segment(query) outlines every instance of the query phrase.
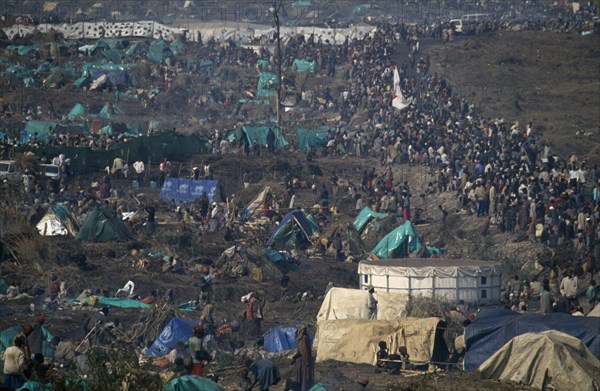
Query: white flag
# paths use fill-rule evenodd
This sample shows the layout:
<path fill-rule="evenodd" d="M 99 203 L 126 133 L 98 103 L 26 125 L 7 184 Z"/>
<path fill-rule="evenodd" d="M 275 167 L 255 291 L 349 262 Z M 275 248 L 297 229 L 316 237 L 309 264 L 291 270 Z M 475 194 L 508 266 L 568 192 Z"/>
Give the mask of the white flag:
<path fill-rule="evenodd" d="M 392 106 L 400 110 L 402 110 L 408 106 L 408 102 L 404 97 L 401 90 L 400 85 L 400 79 L 397 67 L 394 69 L 393 90 L 393 95 Z"/>

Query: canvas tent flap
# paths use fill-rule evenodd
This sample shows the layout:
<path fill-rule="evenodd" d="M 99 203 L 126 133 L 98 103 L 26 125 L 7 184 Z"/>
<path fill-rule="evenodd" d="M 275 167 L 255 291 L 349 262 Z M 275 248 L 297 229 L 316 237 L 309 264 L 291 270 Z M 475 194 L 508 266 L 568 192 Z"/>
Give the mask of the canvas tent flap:
<path fill-rule="evenodd" d="M 386 341 L 390 351 L 397 352 L 400 346 L 406 346 L 412 362 L 425 362 L 443 360 L 447 352 L 441 334 L 437 330 L 441 320 L 437 318 L 405 318 L 392 321 L 353 319 L 329 320 L 321 320 L 317 322 L 317 336 L 314 343 L 317 351 L 316 362 L 331 360 L 361 364 L 375 365 L 379 341 Z"/>
<path fill-rule="evenodd" d="M 569 314 L 557 313 L 546 315 L 529 313 L 525 314 L 520 314 L 513 311 L 502 309 L 485 310 L 480 313 L 474 322 L 469 325 L 465 331 L 466 354 L 464 360 L 464 370 L 469 371 L 475 371 L 480 365 L 514 337 L 529 332 L 541 332 L 549 330 L 560 331 L 577 338 L 588 347 L 594 356 L 600 357 L 600 323 L 595 317 L 575 317 Z"/>
<path fill-rule="evenodd" d="M 317 321 L 324 320 L 349 319 L 368 319 L 369 312 L 368 307 L 368 292 L 365 290 L 342 288 L 333 287 L 327 294 L 324 299 L 317 316 Z M 377 312 L 377 320 L 385 320 L 390 321 L 396 319 L 403 318 L 406 313 L 406 308 L 409 298 L 407 294 L 394 292 L 375 292 L 374 297 L 378 301 Z"/>
<path fill-rule="evenodd" d="M 197 180 L 181 178 L 166 178 L 160 192 L 161 199 L 169 201 L 173 200 L 180 203 L 197 200 L 201 198 L 205 191 L 210 202 L 220 202 L 224 201 L 223 191 L 218 180 Z"/>
<path fill-rule="evenodd" d="M 593 310 L 588 313 L 587 316 L 590 317 L 600 317 L 600 302 L 598 305 L 597 303 Z"/>
<path fill-rule="evenodd" d="M 488 359 L 479 366 L 478 370 L 484 378 L 518 383 L 542 390 L 567 390 L 596 391 L 600 389 L 600 362 L 579 339 L 554 330 L 550 330 L 539 333 L 526 333 L 513 338 Z"/>
<path fill-rule="evenodd" d="M 376 219 L 380 220 L 385 218 L 389 216 L 389 213 L 381 213 L 372 211 L 369 207 L 364 207 L 354 221 L 354 226 L 357 232 L 361 232 L 362 230 L 371 219 Z"/>
<path fill-rule="evenodd" d="M 247 217 L 255 217 L 262 212 L 265 198 L 267 193 L 271 191 L 271 189 L 268 185 L 266 188 L 262 190 L 256 198 L 248 205 L 247 210 Z"/>
<path fill-rule="evenodd" d="M 164 328 L 160 334 L 153 343 L 146 354 L 147 357 L 164 355 L 168 354 L 173 347 L 179 342 L 185 343 L 192 335 L 192 328 L 198 323 L 193 321 L 174 317 L 169 322 Z"/>
<path fill-rule="evenodd" d="M 421 243 L 416 233 L 416 231 L 413 225 L 410 221 L 406 221 L 406 222 L 389 233 L 374 247 L 371 253 L 375 254 L 380 258 L 384 259 L 393 258 L 401 258 L 418 252 L 421 248 Z"/>
<path fill-rule="evenodd" d="M 283 136 L 275 125 L 271 126 L 265 125 L 256 125 L 244 125 L 242 128 L 242 132 L 246 137 L 250 145 L 253 145 L 255 139 L 258 144 L 263 146 L 267 145 L 267 135 L 270 127 L 272 129 L 275 135 L 275 148 L 278 149 L 282 148 L 288 145 L 287 140 Z"/>

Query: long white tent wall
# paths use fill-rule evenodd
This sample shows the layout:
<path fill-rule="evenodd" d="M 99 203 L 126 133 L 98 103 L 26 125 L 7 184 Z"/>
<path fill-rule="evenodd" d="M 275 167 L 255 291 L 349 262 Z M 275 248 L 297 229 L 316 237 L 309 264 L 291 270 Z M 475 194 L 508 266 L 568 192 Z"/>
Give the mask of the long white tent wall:
<path fill-rule="evenodd" d="M 480 261 L 431 258 L 423 259 L 402 259 L 372 260 L 362 261 L 359 265 L 358 269 L 360 289 L 368 289 L 371 285 L 376 291 L 389 292 L 402 292 L 412 296 L 419 295 L 438 298 L 451 302 L 462 300 L 468 303 L 475 303 L 486 304 L 499 302 L 501 286 L 501 267 L 499 263 Z"/>

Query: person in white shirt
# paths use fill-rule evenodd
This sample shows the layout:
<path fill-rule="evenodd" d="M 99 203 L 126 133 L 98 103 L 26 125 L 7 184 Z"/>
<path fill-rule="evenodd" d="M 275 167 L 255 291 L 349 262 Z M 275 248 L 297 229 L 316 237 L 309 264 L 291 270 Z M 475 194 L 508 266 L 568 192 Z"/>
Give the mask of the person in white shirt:
<path fill-rule="evenodd" d="M 139 160 L 139 161 L 134 162 L 133 167 L 134 171 L 136 172 L 138 184 L 141 186 L 143 182 L 143 178 L 145 170 L 145 166 L 143 161 Z"/>

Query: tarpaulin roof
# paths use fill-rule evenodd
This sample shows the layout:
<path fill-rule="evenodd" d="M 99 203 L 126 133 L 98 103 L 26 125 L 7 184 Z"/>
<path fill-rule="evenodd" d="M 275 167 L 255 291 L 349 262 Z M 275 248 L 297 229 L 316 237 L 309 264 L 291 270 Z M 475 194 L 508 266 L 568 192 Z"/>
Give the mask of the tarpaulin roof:
<path fill-rule="evenodd" d="M 306 218 L 303 212 L 299 210 L 295 210 L 286 214 L 280 223 L 275 229 L 268 240 L 266 245 L 278 244 L 284 247 L 294 247 L 300 244 L 298 241 L 299 239 L 297 235 L 299 232 L 309 243 L 309 239 L 315 231 L 311 223 Z"/>
<path fill-rule="evenodd" d="M 154 62 L 159 63 L 163 62 L 166 58 L 171 56 L 172 53 L 168 46 L 166 42 L 162 40 L 158 40 L 151 43 L 147 53 L 147 57 L 150 61 Z"/>
<path fill-rule="evenodd" d="M 277 95 L 277 87 L 278 83 L 276 74 L 265 72 L 260 74 L 257 87 L 257 96 L 262 97 L 268 97 Z"/>
<path fill-rule="evenodd" d="M 410 221 L 407 221 L 389 233 L 374 247 L 371 253 L 375 254 L 380 258 L 386 259 L 391 258 L 401 258 L 417 252 L 421 249 L 421 243 L 416 233 L 416 231 L 413 225 Z"/>
<path fill-rule="evenodd" d="M 600 390 L 600 362 L 580 340 L 564 333 L 552 330 L 539 333 L 526 333 L 513 338 L 478 368 L 483 378 L 524 384 L 539 390 L 566 390 L 595 391 Z"/>
<path fill-rule="evenodd" d="M 0 345 L 0 353 L 4 350 L 2 344 L 6 347 L 12 346 L 15 336 L 22 330 L 20 326 L 14 326 L 0 332 L 0 342 L 3 342 Z M 49 342 L 54 338 L 52 334 L 46 328 L 42 326 L 42 352 L 46 358 L 47 357 L 54 358 L 54 349 L 53 345 Z"/>
<path fill-rule="evenodd" d="M 166 386 L 165 391 L 223 391 L 225 389 L 218 384 L 208 378 L 191 375 L 186 375 L 177 377 L 170 381 Z"/>
<path fill-rule="evenodd" d="M 57 122 L 41 121 L 32 120 L 26 122 L 24 131 L 28 134 L 29 138 L 30 137 L 37 133 L 39 139 L 43 140 L 47 139 L 49 135 L 52 131 L 58 124 Z"/>
<path fill-rule="evenodd" d="M 67 119 L 70 121 L 79 116 L 84 117 L 87 113 L 87 112 L 85 108 L 82 104 L 78 103 L 76 103 L 71 110 L 67 116 Z"/>
<path fill-rule="evenodd" d="M 332 129 L 328 126 L 324 125 L 317 128 L 312 129 L 306 128 L 301 127 L 297 128 L 298 142 L 299 148 L 303 151 L 307 151 L 309 147 L 315 149 L 313 148 L 324 147 L 327 143 L 326 132 Z"/>
<path fill-rule="evenodd" d="M 275 125 L 270 126 L 262 124 L 248 124 L 242 126 L 242 130 L 251 146 L 255 139 L 258 144 L 263 146 L 267 144 L 267 136 L 269 129 L 272 129 L 275 135 L 275 148 L 282 148 L 288 145 L 288 143 Z"/>
<path fill-rule="evenodd" d="M 151 306 L 140 301 L 126 298 L 116 298 L 100 297 L 96 297 L 96 303 L 101 306 L 121 308 L 150 308 Z M 67 301 L 68 303 L 75 304 L 80 304 L 82 300 L 72 299 Z M 89 297 L 84 300 L 87 303 L 89 303 Z"/>
<path fill-rule="evenodd" d="M 368 305 L 368 300 L 369 294 L 367 290 L 332 287 L 324 298 L 317 316 L 317 321 L 324 320 L 347 319 L 368 319 L 369 314 Z M 377 312 L 377 320 L 392 320 L 405 317 L 409 298 L 409 294 L 398 292 L 385 292 L 376 290 L 374 297 L 378 301 Z"/>
<path fill-rule="evenodd" d="M 368 222 L 372 219 L 379 219 L 377 220 L 383 219 L 389 216 L 389 213 L 381 213 L 373 211 L 368 207 L 364 207 L 354 221 L 354 226 L 357 232 L 361 232 Z"/>
<path fill-rule="evenodd" d="M 299 59 L 295 59 L 293 63 L 293 66 L 295 66 L 298 72 L 308 72 L 315 73 L 316 71 L 316 62 L 314 61 L 310 61 Z"/>
<path fill-rule="evenodd" d="M 165 355 L 179 342 L 185 343 L 192 335 L 193 329 L 192 331 L 193 326 L 197 325 L 198 323 L 194 321 L 173 317 L 164 328 L 148 350 L 146 354 L 147 357 Z"/>
<path fill-rule="evenodd" d="M 464 360 L 464 370 L 469 371 L 475 371 L 480 365 L 514 337 L 529 332 L 540 332 L 548 330 L 557 330 L 577 338 L 583 342 L 597 358 L 600 358 L 600 323 L 597 318 L 579 317 L 561 313 L 554 313 L 547 315 L 529 313 L 523 314 L 503 309 L 481 311 L 475 321 L 468 326 L 465 331 L 466 354 Z"/>
<path fill-rule="evenodd" d="M 210 202 L 222 202 L 224 199 L 221 186 L 218 180 L 197 180 L 181 178 L 166 178 L 160 192 L 160 197 L 164 200 L 170 201 L 173 200 L 178 203 L 180 203 L 197 200 L 201 198 L 203 193 L 206 192 Z"/>
<path fill-rule="evenodd" d="M 280 352 L 297 348 L 298 339 L 296 331 L 298 326 L 294 325 L 289 325 L 285 326 L 278 326 L 271 329 L 264 335 L 264 347 L 267 352 Z M 309 335 L 310 340 L 312 341 L 314 337 Z"/>
<path fill-rule="evenodd" d="M 96 242 L 104 242 L 121 241 L 131 239 L 131 235 L 123 222 L 116 216 L 111 213 L 107 208 L 102 206 L 100 207 L 97 206 L 90 214 L 84 223 L 76 237 L 76 240 Z"/>

